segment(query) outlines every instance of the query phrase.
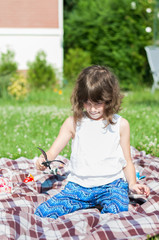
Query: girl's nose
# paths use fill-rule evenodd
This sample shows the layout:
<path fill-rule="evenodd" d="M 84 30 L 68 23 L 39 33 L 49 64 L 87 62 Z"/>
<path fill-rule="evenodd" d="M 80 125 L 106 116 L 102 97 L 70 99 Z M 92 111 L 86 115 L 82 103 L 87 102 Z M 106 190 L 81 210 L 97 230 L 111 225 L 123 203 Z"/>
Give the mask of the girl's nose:
<path fill-rule="evenodd" d="M 95 111 L 96 110 L 95 106 L 92 105 L 91 107 L 91 111 Z"/>

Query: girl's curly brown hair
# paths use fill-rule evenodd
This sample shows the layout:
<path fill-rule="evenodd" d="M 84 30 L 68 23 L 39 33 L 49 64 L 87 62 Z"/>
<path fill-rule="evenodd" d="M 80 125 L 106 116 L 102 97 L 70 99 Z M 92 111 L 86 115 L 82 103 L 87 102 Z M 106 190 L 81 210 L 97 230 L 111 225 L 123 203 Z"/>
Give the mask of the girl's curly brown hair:
<path fill-rule="evenodd" d="M 89 100 L 93 102 L 104 102 L 105 104 L 104 114 L 103 118 L 107 120 L 109 125 L 109 123 L 113 124 L 113 114 L 118 113 L 119 109 L 120 111 L 121 100 L 123 96 L 121 95 L 117 77 L 116 77 L 108 67 L 104 66 L 94 65 L 95 66 L 90 66 L 84 69 L 83 70 L 78 77 L 75 87 L 72 94 L 71 99 L 73 113 L 75 124 L 76 122 L 81 120 L 83 116 L 84 104 L 86 102 Z"/>

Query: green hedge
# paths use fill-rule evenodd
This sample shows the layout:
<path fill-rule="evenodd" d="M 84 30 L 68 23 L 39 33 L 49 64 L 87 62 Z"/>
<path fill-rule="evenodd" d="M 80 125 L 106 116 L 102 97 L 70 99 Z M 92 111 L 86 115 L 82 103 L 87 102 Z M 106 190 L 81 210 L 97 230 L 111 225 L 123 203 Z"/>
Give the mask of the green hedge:
<path fill-rule="evenodd" d="M 91 60 L 90 53 L 82 50 L 83 49 L 77 48 L 74 49 L 70 48 L 66 56 L 65 55 L 64 68 L 64 76 L 68 83 L 74 83 L 77 77 L 83 68 L 84 68 L 91 64 Z"/>
<path fill-rule="evenodd" d="M 122 87 L 126 89 L 130 89 L 139 84 L 150 82 L 150 78 L 152 80 L 144 48 L 147 45 L 152 44 L 153 34 L 152 32 L 146 32 L 146 28 L 149 27 L 152 29 L 153 23 L 153 12 L 154 4 L 152 0 L 144 1 L 146 0 L 138 0 L 134 1 L 128 0 L 122 0 L 118 1 L 114 0 L 100 0 L 96 1 L 88 0 L 79 0 L 77 4 L 69 14 L 65 20 L 65 33 L 64 37 L 65 55 L 66 56 L 70 48 L 76 48 L 78 47 L 90 53 L 92 64 L 97 64 L 108 65 L 113 69 L 120 79 Z"/>

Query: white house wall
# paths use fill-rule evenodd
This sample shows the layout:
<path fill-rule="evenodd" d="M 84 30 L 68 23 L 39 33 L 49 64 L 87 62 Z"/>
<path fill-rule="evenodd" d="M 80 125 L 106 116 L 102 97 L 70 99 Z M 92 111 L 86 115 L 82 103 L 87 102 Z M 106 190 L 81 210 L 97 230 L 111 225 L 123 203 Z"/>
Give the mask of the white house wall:
<path fill-rule="evenodd" d="M 6 52 L 7 48 L 12 49 L 15 53 L 15 59 L 18 64 L 18 69 L 21 70 L 25 70 L 29 67 L 27 67 L 27 62 L 29 61 L 33 61 L 35 58 L 35 56 L 39 50 L 43 50 L 46 53 L 48 62 L 50 63 L 61 72 L 63 67 L 63 30 L 61 29 L 36 29 L 34 28 L 30 29 L 26 28 L 22 29 L 18 28 L 17 29 L 11 28 L 12 29 L 6 28 L 1 28 L 0 31 L 0 52 Z"/>
<path fill-rule="evenodd" d="M 5 52 L 9 48 L 15 52 L 15 60 L 18 64 L 18 70 L 28 70 L 27 62 L 35 60 L 36 55 L 38 51 L 42 50 L 46 53 L 48 62 L 58 69 L 59 72 L 62 72 L 63 68 L 63 0 L 22 0 L 11 1 L 9 0 L 0 1 L 0 52 Z"/>

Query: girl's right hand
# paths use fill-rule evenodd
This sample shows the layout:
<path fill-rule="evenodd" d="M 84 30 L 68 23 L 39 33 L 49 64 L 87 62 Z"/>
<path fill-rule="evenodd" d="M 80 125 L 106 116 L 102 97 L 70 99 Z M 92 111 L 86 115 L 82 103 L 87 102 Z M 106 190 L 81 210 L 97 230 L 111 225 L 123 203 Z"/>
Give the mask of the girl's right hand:
<path fill-rule="evenodd" d="M 43 171 L 47 168 L 41 163 L 45 162 L 45 160 L 43 156 L 44 155 L 40 155 L 40 156 L 36 161 L 36 168 L 39 170 Z"/>

